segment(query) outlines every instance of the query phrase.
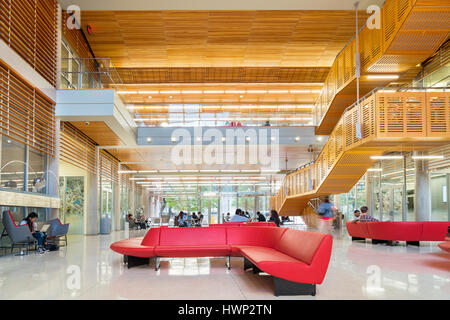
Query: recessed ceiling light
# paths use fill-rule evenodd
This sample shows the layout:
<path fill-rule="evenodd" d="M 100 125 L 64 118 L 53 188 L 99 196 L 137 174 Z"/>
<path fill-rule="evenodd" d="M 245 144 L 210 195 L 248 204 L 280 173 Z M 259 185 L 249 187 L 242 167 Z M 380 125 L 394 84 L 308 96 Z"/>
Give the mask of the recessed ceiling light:
<path fill-rule="evenodd" d="M 152 142 L 152 138 L 150 137 L 148 137 L 147 140 L 148 143 L 151 143 Z"/>
<path fill-rule="evenodd" d="M 171 140 L 173 143 L 177 142 L 177 138 L 173 137 L 172 136 Z"/>
<path fill-rule="evenodd" d="M 300 137 L 296 136 L 298 137 L 295 137 L 295 141 L 298 141 L 296 142 L 300 141 Z"/>

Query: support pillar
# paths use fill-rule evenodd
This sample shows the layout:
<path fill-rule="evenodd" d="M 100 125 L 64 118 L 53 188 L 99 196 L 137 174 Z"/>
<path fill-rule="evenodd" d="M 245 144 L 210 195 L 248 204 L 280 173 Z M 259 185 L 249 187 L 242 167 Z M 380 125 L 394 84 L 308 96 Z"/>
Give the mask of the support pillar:
<path fill-rule="evenodd" d="M 113 206 L 114 214 L 113 212 L 115 230 L 118 231 L 121 229 L 120 222 L 121 217 L 120 202 L 120 184 L 118 183 L 114 183 L 113 188 L 113 199 L 114 203 Z"/>
<path fill-rule="evenodd" d="M 447 201 L 448 217 L 448 221 L 450 221 L 450 172 L 448 175 L 447 173 L 446 180 L 447 196 Z"/>
<path fill-rule="evenodd" d="M 414 205 L 415 217 L 416 221 L 431 221 L 431 199 L 430 178 L 427 160 L 415 160 L 415 198 Z"/>
<path fill-rule="evenodd" d="M 365 184 L 365 191 L 366 205 L 369 209 L 369 214 L 373 216 L 374 210 L 373 191 L 373 178 L 371 174 L 370 173 L 366 173 Z"/>
<path fill-rule="evenodd" d="M 55 132 L 55 157 L 48 157 L 47 174 L 47 178 L 48 194 L 51 196 L 59 197 L 59 173 L 60 151 L 60 128 L 61 122 L 57 117 L 56 121 Z M 55 219 L 59 217 L 59 208 L 50 208 L 48 212 L 47 220 Z"/>
<path fill-rule="evenodd" d="M 98 217 L 99 213 L 99 199 L 100 201 L 99 192 L 99 187 L 100 159 L 100 152 L 98 147 L 96 147 L 96 166 L 97 170 L 96 173 L 90 173 L 88 176 L 88 209 L 86 213 L 86 235 L 97 235 L 99 231 L 99 221 Z"/>

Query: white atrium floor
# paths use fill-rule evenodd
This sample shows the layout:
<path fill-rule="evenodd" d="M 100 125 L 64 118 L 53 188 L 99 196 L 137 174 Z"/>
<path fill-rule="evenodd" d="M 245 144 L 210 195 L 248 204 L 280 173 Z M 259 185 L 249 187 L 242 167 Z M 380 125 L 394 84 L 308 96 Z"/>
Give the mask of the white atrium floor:
<path fill-rule="evenodd" d="M 232 268 L 229 272 L 225 266 L 225 259 L 194 258 L 161 260 L 161 270 L 155 273 L 153 260 L 149 266 L 143 266 L 127 269 L 122 262 L 122 256 L 113 252 L 109 248 L 110 243 L 125 238 L 125 232 L 115 232 L 111 235 L 95 236 L 70 236 L 68 248 L 62 247 L 60 251 L 38 255 L 34 253 L 23 257 L 8 255 L 0 257 L 0 299 L 173 299 L 177 300 L 218 299 L 228 300 L 293 299 L 450 299 L 450 254 L 444 253 L 437 247 L 437 243 L 422 243 L 420 248 L 407 246 L 401 242 L 398 246 L 374 245 L 369 243 L 352 242 L 348 236 L 335 236 L 332 259 L 324 283 L 317 287 L 317 296 L 274 297 L 271 276 L 255 275 L 250 271 L 243 272 L 243 260 L 239 258 L 232 259 Z M 134 231 L 131 236 L 142 236 L 144 232 Z"/>

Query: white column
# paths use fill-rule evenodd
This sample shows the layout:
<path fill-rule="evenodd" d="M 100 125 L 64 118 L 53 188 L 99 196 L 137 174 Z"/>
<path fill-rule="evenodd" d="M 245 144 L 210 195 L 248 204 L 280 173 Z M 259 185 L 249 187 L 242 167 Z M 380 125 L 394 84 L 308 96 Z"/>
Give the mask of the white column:
<path fill-rule="evenodd" d="M 118 231 L 120 230 L 120 221 L 121 217 L 120 204 L 120 184 L 116 182 L 116 183 L 113 184 L 113 197 L 114 205 L 113 205 L 115 220 L 115 230 Z"/>
<path fill-rule="evenodd" d="M 448 217 L 448 221 L 450 221 L 450 173 L 448 173 L 446 177 L 446 181 L 447 195 L 447 201 Z M 1 143 L 0 145 L 1 147 Z"/>
<path fill-rule="evenodd" d="M 99 202 L 101 198 L 99 195 L 99 187 L 100 165 L 100 151 L 98 147 L 96 147 L 96 173 L 89 173 L 87 187 L 88 185 L 88 194 L 89 199 L 88 210 L 86 213 L 86 235 L 97 235 L 99 231 L 99 223 L 98 219 L 99 207 Z"/>
<path fill-rule="evenodd" d="M 56 120 L 55 133 L 55 157 L 48 157 L 48 171 L 47 175 L 48 193 L 51 196 L 59 197 L 59 173 L 60 151 L 60 132 L 61 122 L 58 117 Z M 48 215 L 47 219 L 49 220 L 56 219 L 59 215 L 59 209 L 52 208 L 48 210 Z"/>
<path fill-rule="evenodd" d="M 415 192 L 414 205 L 415 215 L 416 221 L 431 221 L 431 199 L 430 178 L 427 160 L 415 160 L 415 172 L 416 176 L 415 183 Z"/>
<path fill-rule="evenodd" d="M 135 215 L 135 196 L 136 189 L 135 191 L 135 186 L 132 182 L 132 185 L 129 191 L 128 203 L 129 213 L 133 214 L 134 217 Z"/>
<path fill-rule="evenodd" d="M 370 173 L 366 173 L 365 186 L 366 205 L 369 209 L 369 214 L 373 216 L 374 212 L 373 193 L 373 178 Z"/>

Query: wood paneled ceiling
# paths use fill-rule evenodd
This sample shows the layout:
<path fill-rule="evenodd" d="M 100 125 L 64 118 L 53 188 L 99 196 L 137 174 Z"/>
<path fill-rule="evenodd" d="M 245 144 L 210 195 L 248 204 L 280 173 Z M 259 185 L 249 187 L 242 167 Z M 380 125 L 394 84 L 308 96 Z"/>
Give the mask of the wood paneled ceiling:
<path fill-rule="evenodd" d="M 139 105 L 193 104 L 217 104 L 221 105 L 232 104 L 241 104 L 280 105 L 281 104 L 306 105 L 312 106 L 319 95 L 323 84 L 269 84 L 215 84 L 201 85 L 192 84 L 134 85 L 120 86 L 117 91 L 126 104 Z"/>
<path fill-rule="evenodd" d="M 70 123 L 100 145 L 124 145 L 123 141 L 115 134 L 105 122 L 99 121 L 85 122 L 81 122 L 71 121 Z"/>
<path fill-rule="evenodd" d="M 90 25 L 93 29 L 93 34 L 87 36 L 91 46 L 97 57 L 110 57 L 115 68 L 147 68 L 147 78 L 153 79 L 148 73 L 148 68 L 216 68 L 259 67 L 273 68 L 288 67 L 300 68 L 321 67 L 330 67 L 338 53 L 353 36 L 355 27 L 354 11 L 289 11 L 82 11 L 82 25 Z M 369 15 L 365 12 L 361 12 L 359 23 L 361 27 Z M 130 71 L 123 69 L 123 74 Z"/>
<path fill-rule="evenodd" d="M 273 83 L 323 83 L 330 71 L 330 67 L 177 67 L 173 68 L 117 68 L 117 73 L 120 78 L 120 82 L 126 84 L 133 84 L 137 83 L 146 84 L 169 83 Z"/>

